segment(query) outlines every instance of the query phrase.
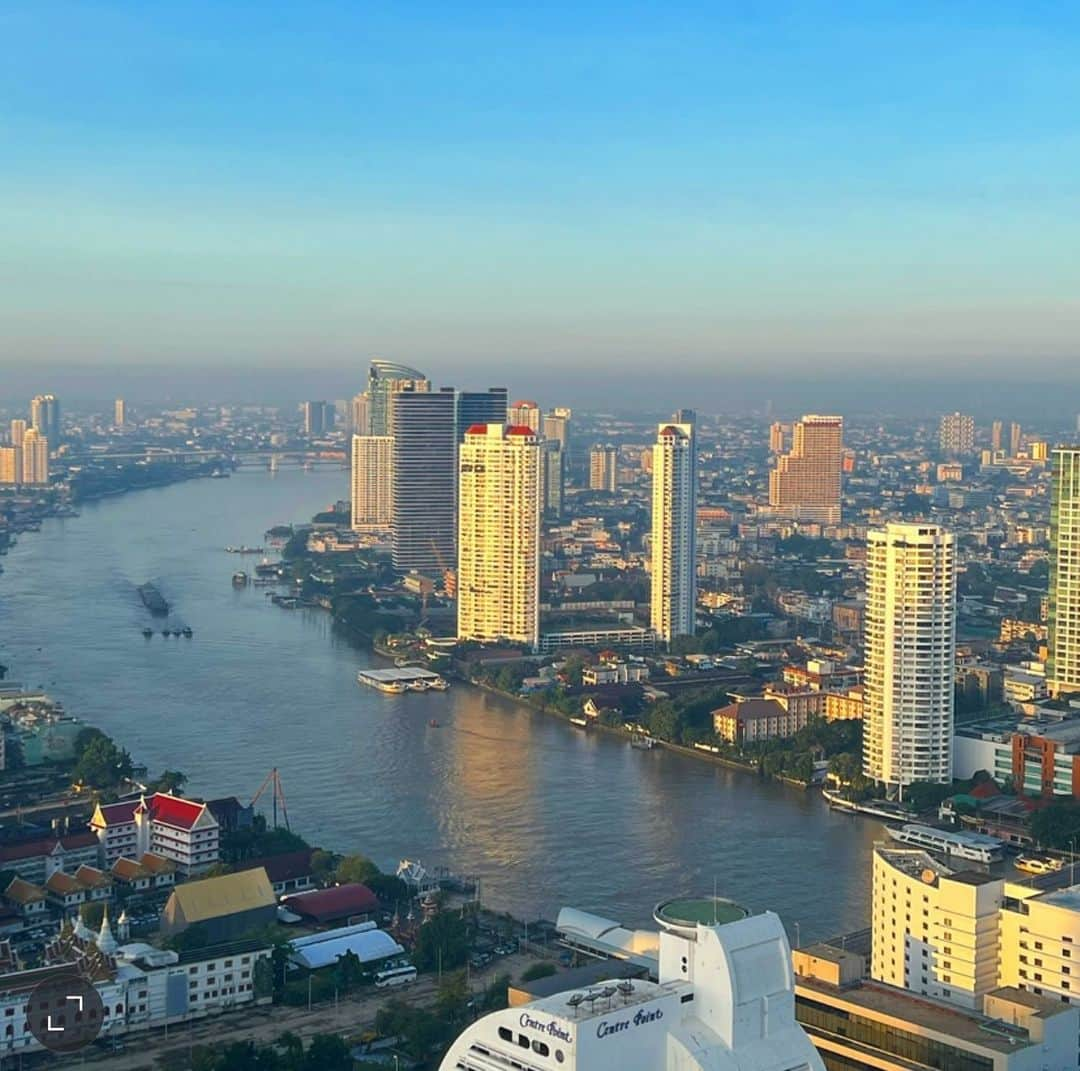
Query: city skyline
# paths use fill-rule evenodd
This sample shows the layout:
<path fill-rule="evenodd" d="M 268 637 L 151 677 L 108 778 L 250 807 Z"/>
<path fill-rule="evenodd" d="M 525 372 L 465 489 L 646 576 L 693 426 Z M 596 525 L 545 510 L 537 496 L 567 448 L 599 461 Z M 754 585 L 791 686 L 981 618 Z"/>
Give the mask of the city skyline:
<path fill-rule="evenodd" d="M 328 3 L 317 14 L 284 3 L 265 24 L 200 2 L 179 11 L 10 4 L 4 21 L 12 56 L 4 91 L 6 130 L 22 151 L 6 175 L 2 362 L 133 366 L 350 367 L 358 351 L 480 374 L 507 355 L 567 372 L 584 362 L 641 373 L 665 360 L 693 374 L 732 374 L 749 358 L 781 376 L 811 360 L 837 375 L 887 360 L 933 378 L 943 366 L 1045 377 L 1069 373 L 1078 319 L 1074 171 L 1075 14 L 981 9 L 979 20 L 923 3 L 849 17 L 824 4 L 786 12 L 636 11 L 633 20 L 608 2 L 503 16 L 487 5 L 403 11 Z"/>

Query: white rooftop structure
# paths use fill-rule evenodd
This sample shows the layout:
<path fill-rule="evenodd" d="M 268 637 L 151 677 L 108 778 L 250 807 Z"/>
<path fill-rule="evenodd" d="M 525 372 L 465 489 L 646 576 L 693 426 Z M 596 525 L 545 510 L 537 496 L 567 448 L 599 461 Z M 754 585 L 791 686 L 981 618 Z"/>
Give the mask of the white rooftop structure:
<path fill-rule="evenodd" d="M 362 964 L 376 962 L 404 953 L 404 948 L 385 932 L 377 928 L 374 922 L 367 922 L 355 925 L 343 927 L 296 939 L 290 942 L 291 949 L 290 960 L 301 967 L 311 970 L 331 965 L 348 952 L 352 952 Z"/>
<path fill-rule="evenodd" d="M 564 944 L 595 956 L 626 960 L 654 971 L 659 955 L 659 933 L 651 930 L 631 930 L 616 922 L 591 913 L 572 908 L 562 908 L 557 916 L 556 927 Z"/>
<path fill-rule="evenodd" d="M 766 913 L 716 925 L 684 924 L 669 926 L 659 934 L 659 982 L 614 980 L 579 991 L 570 991 L 488 1015 L 465 1030 L 445 1056 L 439 1071 L 489 1071 L 508 1067 L 524 1071 L 824 1071 L 821 1058 L 795 1019 L 794 984 L 790 949 L 778 916 Z M 583 912 L 575 912 L 582 937 L 588 937 L 591 924 L 608 922 Z M 605 932 L 592 934 L 591 940 L 611 935 L 610 922 Z M 573 920 L 560 913 L 560 929 Z"/>

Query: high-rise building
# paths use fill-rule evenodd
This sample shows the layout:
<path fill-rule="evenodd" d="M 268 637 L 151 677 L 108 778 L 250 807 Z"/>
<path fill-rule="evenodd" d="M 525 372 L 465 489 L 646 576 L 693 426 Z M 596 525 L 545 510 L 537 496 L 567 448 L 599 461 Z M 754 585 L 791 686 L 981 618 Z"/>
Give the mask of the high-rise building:
<path fill-rule="evenodd" d="M 409 366 L 374 358 L 370 363 L 368 392 L 369 400 L 369 430 L 371 435 L 382 436 L 391 434 L 390 399 L 395 392 L 408 388 L 415 392 L 430 392 L 430 382 L 423 373 Z"/>
<path fill-rule="evenodd" d="M 369 436 L 353 435 L 352 440 L 351 485 L 351 516 L 353 529 L 363 531 L 385 529 L 390 526 L 392 519 L 392 465 L 393 439 L 388 436 Z"/>
<path fill-rule="evenodd" d="M 478 424 L 505 424 L 507 420 L 507 404 L 508 392 L 506 388 L 492 387 L 485 391 L 458 391 L 456 402 L 457 409 L 456 420 L 456 442 L 462 443 L 467 429 Z"/>
<path fill-rule="evenodd" d="M 562 516 L 565 481 L 562 446 L 558 440 L 544 439 L 542 443 L 541 476 L 542 488 L 541 499 L 544 516 L 557 520 Z"/>
<path fill-rule="evenodd" d="M 974 418 L 970 415 L 955 412 L 941 416 L 939 431 L 939 444 L 941 453 L 947 456 L 960 456 L 969 455 L 974 452 Z"/>
<path fill-rule="evenodd" d="M 306 437 L 317 437 L 323 434 L 327 429 L 327 417 L 328 403 L 324 401 L 305 401 L 302 406 L 303 418 L 303 432 Z"/>
<path fill-rule="evenodd" d="M 459 502 L 457 590 L 459 638 L 488 642 L 506 640 L 537 649 L 539 638 L 540 467 L 540 441 L 535 430 L 523 425 L 477 424 L 467 429 L 459 454 Z"/>
<path fill-rule="evenodd" d="M 123 428 L 126 424 L 126 404 L 124 398 L 117 398 L 114 402 L 114 414 L 113 425 L 117 428 Z"/>
<path fill-rule="evenodd" d="M 617 473 L 618 451 L 613 445 L 595 444 L 590 451 L 590 469 L 589 486 L 591 490 L 613 492 L 617 491 Z"/>
<path fill-rule="evenodd" d="M 10 435 L 12 445 L 17 448 L 21 448 L 23 444 L 25 434 L 28 426 L 26 420 L 22 419 L 12 419 L 10 427 Z"/>
<path fill-rule="evenodd" d="M 775 422 L 770 425 L 769 440 L 769 449 L 772 454 L 780 454 L 784 452 L 787 440 L 791 433 L 791 425 L 785 424 L 781 422 Z"/>
<path fill-rule="evenodd" d="M 1003 434 L 1003 422 L 999 420 L 992 421 L 991 434 L 991 450 L 993 454 L 999 454 L 1002 448 Z"/>
<path fill-rule="evenodd" d="M 506 419 L 511 425 L 524 426 L 537 433 L 542 432 L 542 413 L 536 402 L 529 400 L 519 400 L 509 407 Z"/>
<path fill-rule="evenodd" d="M 47 439 L 52 449 L 57 450 L 61 443 L 61 419 L 60 404 L 56 396 L 49 394 L 35 396 L 31 401 L 30 410 L 30 425 L 43 437 Z"/>
<path fill-rule="evenodd" d="M 435 576 L 453 568 L 456 561 L 456 390 L 444 388 L 436 392 L 415 388 L 428 385 L 425 380 L 389 395 L 392 439 L 392 547 L 393 567 L 400 572 L 415 571 Z"/>
<path fill-rule="evenodd" d="M 1052 482 L 1050 524 L 1050 554 L 1048 620 L 1048 656 L 1046 672 L 1049 689 L 1054 696 L 1080 691 L 1080 446 L 1056 447 L 1051 454 Z"/>
<path fill-rule="evenodd" d="M 791 451 L 777 455 L 775 466 L 770 472 L 769 489 L 770 509 L 776 514 L 798 520 L 837 524 L 841 521 L 841 483 L 843 420 L 840 416 L 807 415 L 793 425 Z"/>
<path fill-rule="evenodd" d="M 35 428 L 29 428 L 26 432 L 23 440 L 22 453 L 22 484 L 41 485 L 49 483 L 49 444 L 47 438 Z"/>
<path fill-rule="evenodd" d="M 354 396 L 351 402 L 350 425 L 353 435 L 366 436 L 370 434 L 370 399 L 367 392 L 361 392 Z"/>
<path fill-rule="evenodd" d="M 659 425 L 657 441 L 653 448 L 653 479 L 651 545 L 651 626 L 656 635 L 666 643 L 680 635 L 693 635 L 695 630 L 696 584 L 696 453 L 694 427 L 690 424 Z"/>
<path fill-rule="evenodd" d="M 0 447 L 0 484 L 7 485 L 16 485 L 22 483 L 22 448 L 15 446 Z"/>
<path fill-rule="evenodd" d="M 868 533 L 866 571 L 864 711 L 864 774 L 877 782 L 900 789 L 916 781 L 947 783 L 952 779 L 951 757 L 954 704 L 956 577 L 953 535 L 936 524 L 894 523 Z"/>
<path fill-rule="evenodd" d="M 565 454 L 567 445 L 570 409 L 561 410 L 553 410 L 543 416 L 542 425 L 544 439 L 557 441 Z"/>
<path fill-rule="evenodd" d="M 1010 426 L 1010 456 L 1014 458 L 1018 456 L 1020 452 L 1022 443 L 1022 428 L 1019 423 L 1013 422 Z"/>

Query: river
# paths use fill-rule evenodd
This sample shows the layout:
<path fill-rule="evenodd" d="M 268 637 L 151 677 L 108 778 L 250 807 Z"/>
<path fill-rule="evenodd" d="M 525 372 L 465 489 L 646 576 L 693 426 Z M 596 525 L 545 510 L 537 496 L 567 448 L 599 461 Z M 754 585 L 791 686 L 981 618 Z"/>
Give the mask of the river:
<path fill-rule="evenodd" d="M 273 765 L 281 771 L 292 828 L 315 844 L 368 855 L 388 869 L 402 856 L 480 876 L 484 903 L 523 916 L 553 918 L 561 905 L 572 905 L 638 925 L 648 923 L 653 903 L 673 893 L 718 891 L 754 909 L 774 909 L 805 940 L 863 926 L 868 918 L 870 850 L 881 828 L 872 821 L 832 813 L 813 795 L 661 750 L 643 753 L 608 735 L 588 735 L 501 698 L 458 684 L 448 692 L 390 696 L 356 685 L 355 672 L 374 660 L 335 632 L 325 611 L 285 611 L 270 605 L 263 588 L 234 589 L 229 580 L 242 559 L 222 551 L 227 544 L 258 544 L 270 524 L 305 520 L 347 492 L 344 471 L 281 469 L 276 475 L 251 469 L 226 480 L 199 480 L 84 504 L 79 517 L 49 520 L 10 550 L 0 582 L 0 655 L 12 679 L 46 687 L 70 712 L 114 736 L 154 773 L 168 766 L 188 773 L 190 794 L 251 797 Z M 150 619 L 134 589 L 153 578 L 195 636 L 189 640 L 139 634 Z"/>

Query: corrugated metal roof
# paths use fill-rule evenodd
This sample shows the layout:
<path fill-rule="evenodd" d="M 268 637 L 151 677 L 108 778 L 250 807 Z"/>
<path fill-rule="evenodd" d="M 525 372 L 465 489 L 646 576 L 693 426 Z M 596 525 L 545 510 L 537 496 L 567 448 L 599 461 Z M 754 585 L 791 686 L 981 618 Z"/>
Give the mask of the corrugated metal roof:
<path fill-rule="evenodd" d="M 375 962 L 404 953 L 404 949 L 387 932 L 377 929 L 362 929 L 358 927 L 346 927 L 317 935 L 315 940 L 307 938 L 292 942 L 293 951 L 290 957 L 293 962 L 308 969 L 316 969 L 333 964 L 347 952 L 352 951 L 363 964 Z"/>
<path fill-rule="evenodd" d="M 238 873 L 189 882 L 174 889 L 166 909 L 178 907 L 182 913 L 184 921 L 189 924 L 269 906 L 275 906 L 275 896 L 265 869 L 258 868 Z"/>

